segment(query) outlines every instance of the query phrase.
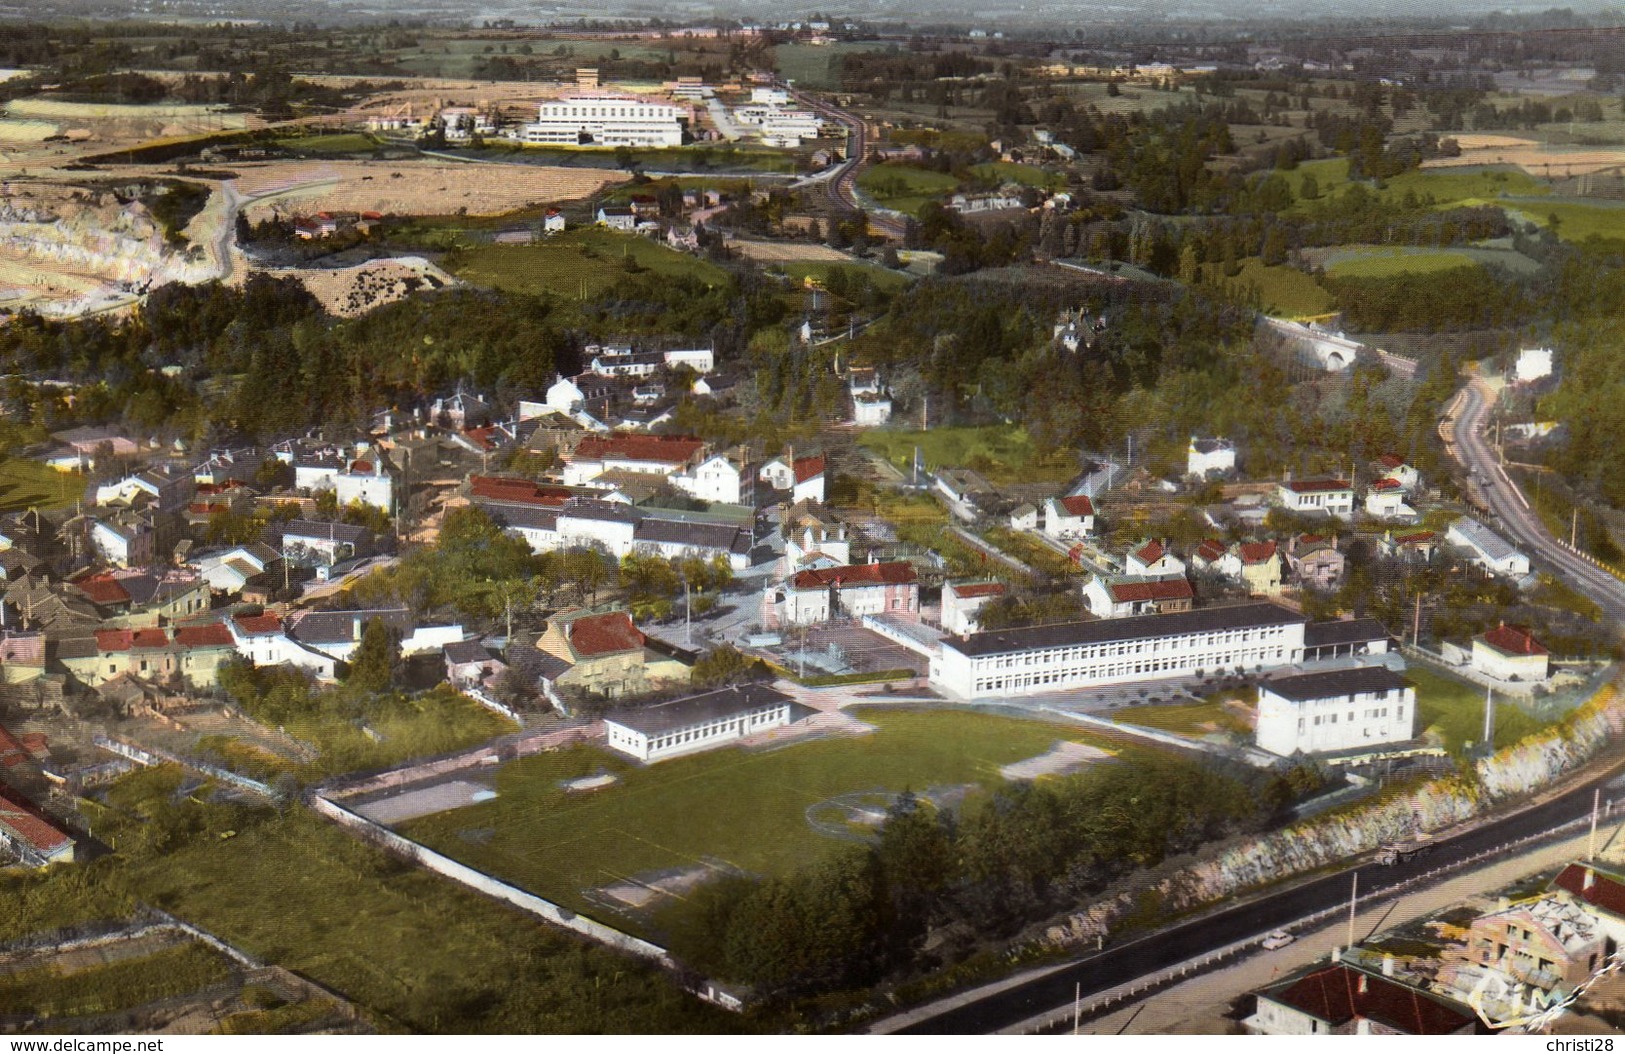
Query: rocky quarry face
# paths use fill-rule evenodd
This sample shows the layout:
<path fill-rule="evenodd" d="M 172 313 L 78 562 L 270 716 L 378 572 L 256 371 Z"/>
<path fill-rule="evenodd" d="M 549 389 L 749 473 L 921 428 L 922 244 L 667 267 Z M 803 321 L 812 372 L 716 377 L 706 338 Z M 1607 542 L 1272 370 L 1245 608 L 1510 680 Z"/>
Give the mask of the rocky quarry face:
<path fill-rule="evenodd" d="M 199 246 L 178 250 L 168 243 L 161 227 L 140 201 L 121 202 L 112 192 L 45 184 L 10 185 L 0 188 L 0 309 L 25 306 L 56 317 L 77 314 L 170 281 L 194 283 L 214 277 L 212 263 Z"/>

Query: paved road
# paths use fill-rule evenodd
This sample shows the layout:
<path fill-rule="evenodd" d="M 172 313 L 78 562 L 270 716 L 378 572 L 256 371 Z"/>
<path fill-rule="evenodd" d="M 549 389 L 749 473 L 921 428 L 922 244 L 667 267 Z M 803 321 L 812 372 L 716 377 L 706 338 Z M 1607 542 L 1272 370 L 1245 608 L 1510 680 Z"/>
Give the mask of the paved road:
<path fill-rule="evenodd" d="M 1484 380 L 1476 377 L 1456 395 L 1447 418 L 1454 431 L 1451 453 L 1473 476 L 1483 500 L 1498 521 L 1495 526 L 1533 558 L 1550 567 L 1564 581 L 1598 603 L 1615 626 L 1625 626 L 1625 582 L 1574 554 L 1553 537 L 1504 471 L 1483 432 L 1495 402 L 1495 394 Z"/>
<path fill-rule="evenodd" d="M 868 162 L 867 124 L 862 118 L 804 92 L 797 91 L 792 94 L 801 104 L 848 129 L 847 158 L 824 183 L 830 203 L 837 211 L 854 212 L 862 210 L 856 191 L 856 182 L 859 172 Z M 869 212 L 869 222 L 872 227 L 893 238 L 903 238 L 904 224 L 899 220 Z"/>
<path fill-rule="evenodd" d="M 1059 1007 L 1071 1006 L 1078 985 L 1085 1000 L 1110 988 L 1325 910 L 1348 902 L 1353 867 L 1255 901 L 1107 950 L 1016 987 L 959 1006 L 897 1031 L 902 1034 L 990 1034 Z M 1438 869 L 1589 814 L 1595 789 L 1617 781 L 1624 763 L 1551 801 L 1438 843 L 1431 852 L 1409 863 L 1387 867 L 1366 863 L 1360 869 L 1361 898 Z M 1618 787 L 1609 788 L 1604 797 L 1625 793 Z"/>

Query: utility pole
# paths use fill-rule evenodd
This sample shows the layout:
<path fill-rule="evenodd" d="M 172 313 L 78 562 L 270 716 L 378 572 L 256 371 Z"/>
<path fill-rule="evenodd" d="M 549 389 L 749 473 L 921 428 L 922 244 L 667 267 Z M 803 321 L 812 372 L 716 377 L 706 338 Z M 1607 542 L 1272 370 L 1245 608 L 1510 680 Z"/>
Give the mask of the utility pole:
<path fill-rule="evenodd" d="M 1486 686 L 1486 692 L 1484 716 L 1483 741 L 1486 749 L 1493 752 L 1493 724 L 1494 716 L 1493 689 Z"/>
<path fill-rule="evenodd" d="M 1571 549 L 1576 549 L 1577 533 L 1577 522 L 1578 508 L 1576 507 L 1572 510 L 1571 523 L 1571 535 L 1569 545 Z"/>
<path fill-rule="evenodd" d="M 686 577 L 683 580 L 685 600 L 685 640 L 690 647 L 693 643 L 692 632 L 692 612 L 690 583 Z"/>
<path fill-rule="evenodd" d="M 1351 953 L 1355 943 L 1355 932 L 1358 891 L 1358 871 L 1352 874 L 1351 896 L 1350 900 L 1347 939 L 1347 947 Z"/>
<path fill-rule="evenodd" d="M 1600 802 L 1600 787 L 1594 790 L 1594 798 L 1590 821 L 1590 830 L 1588 839 L 1587 862 L 1594 860 L 1596 851 L 1596 839 L 1598 820 L 1598 813 Z"/>
<path fill-rule="evenodd" d="M 1415 607 L 1413 619 L 1413 647 L 1419 648 L 1420 611 L 1422 595 L 1420 591 L 1416 594 L 1415 601 Z"/>

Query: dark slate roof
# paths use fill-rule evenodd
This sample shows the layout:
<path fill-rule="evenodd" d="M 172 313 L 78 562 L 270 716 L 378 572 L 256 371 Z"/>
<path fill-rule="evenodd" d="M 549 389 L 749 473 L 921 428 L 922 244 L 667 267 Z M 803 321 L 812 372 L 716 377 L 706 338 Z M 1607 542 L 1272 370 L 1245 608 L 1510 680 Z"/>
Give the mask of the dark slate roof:
<path fill-rule="evenodd" d="M 476 505 L 485 511 L 497 522 L 508 527 L 537 529 L 551 531 L 557 530 L 558 509 L 540 507 L 532 505 L 477 501 Z"/>
<path fill-rule="evenodd" d="M 963 638 L 946 637 L 942 645 L 968 656 L 996 655 L 1049 647 L 1065 647 L 1144 639 L 1195 633 L 1288 625 L 1305 621 L 1302 614 L 1269 601 L 1205 608 L 1182 612 L 982 632 Z"/>
<path fill-rule="evenodd" d="M 479 640 L 470 640 L 450 643 L 444 647 L 444 659 L 451 664 L 458 665 L 491 661 L 495 657 Z"/>
<path fill-rule="evenodd" d="M 640 510 L 622 503 L 580 498 L 573 498 L 566 502 L 559 511 L 560 515 L 579 519 L 603 521 L 616 521 L 626 523 L 637 523 L 645 517 Z"/>
<path fill-rule="evenodd" d="M 1269 691 L 1284 698 L 1297 702 L 1346 696 L 1357 693 L 1384 691 L 1406 687 L 1407 682 L 1398 674 L 1383 666 L 1363 666 L 1344 669 L 1271 679 L 1263 685 Z"/>
<path fill-rule="evenodd" d="M 1305 630 L 1305 648 L 1335 645 L 1362 643 L 1388 639 L 1389 635 L 1380 622 L 1373 618 L 1363 617 L 1310 623 Z"/>
<path fill-rule="evenodd" d="M 547 652 L 541 652 L 537 668 L 541 679 L 551 682 L 555 681 L 573 668 L 573 664 L 566 660 Z"/>
<path fill-rule="evenodd" d="M 318 539 L 331 539 L 352 544 L 357 544 L 371 537 L 371 533 L 366 528 L 350 524 L 295 519 L 287 522 L 282 528 L 282 538 L 292 537 Z"/>
<path fill-rule="evenodd" d="M 649 736 L 654 736 L 733 716 L 762 707 L 781 704 L 792 700 L 789 696 L 766 685 L 746 684 L 665 702 L 641 709 L 611 715 L 605 719 Z"/>
<path fill-rule="evenodd" d="M 750 546 L 750 533 L 748 529 L 729 524 L 691 522 L 648 518 L 639 524 L 634 536 L 636 541 L 664 542 L 748 554 Z"/>
<path fill-rule="evenodd" d="M 303 612 L 296 620 L 290 619 L 287 623 L 288 635 L 304 643 L 332 643 L 357 639 L 354 623 L 359 617 L 363 630 L 368 622 L 378 619 L 406 634 L 411 632 L 414 627 L 409 611 L 405 608 L 391 609 L 321 611 Z"/>

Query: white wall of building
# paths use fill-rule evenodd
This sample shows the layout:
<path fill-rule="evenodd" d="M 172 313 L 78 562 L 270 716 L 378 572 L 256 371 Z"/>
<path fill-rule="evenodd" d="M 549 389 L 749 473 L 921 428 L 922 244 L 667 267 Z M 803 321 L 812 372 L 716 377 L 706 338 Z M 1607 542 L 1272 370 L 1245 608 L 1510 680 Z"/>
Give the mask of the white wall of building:
<path fill-rule="evenodd" d="M 1405 742 L 1413 739 L 1416 716 L 1414 688 L 1408 687 L 1362 692 L 1301 701 L 1287 699 L 1261 684 L 1259 691 L 1258 716 L 1255 736 L 1258 747 L 1278 755 L 1328 753 Z"/>

